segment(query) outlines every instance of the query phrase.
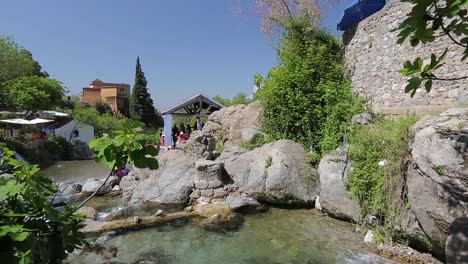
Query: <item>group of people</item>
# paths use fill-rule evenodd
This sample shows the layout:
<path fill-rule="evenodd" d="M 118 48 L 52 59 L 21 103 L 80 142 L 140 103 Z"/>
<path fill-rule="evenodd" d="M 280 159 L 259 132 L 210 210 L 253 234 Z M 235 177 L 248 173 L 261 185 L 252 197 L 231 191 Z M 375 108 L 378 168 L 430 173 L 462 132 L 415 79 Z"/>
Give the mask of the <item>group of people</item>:
<path fill-rule="evenodd" d="M 184 142 L 188 140 L 192 131 L 195 130 L 202 130 L 204 126 L 204 122 L 197 116 L 194 124 L 192 128 L 190 125 L 188 125 L 180 124 L 179 126 L 175 125 L 173 126 L 171 135 L 172 137 L 172 147 L 176 147 L 178 143 Z M 165 146 L 165 136 L 162 132 L 161 136 L 161 140 L 160 144 L 161 146 Z"/>

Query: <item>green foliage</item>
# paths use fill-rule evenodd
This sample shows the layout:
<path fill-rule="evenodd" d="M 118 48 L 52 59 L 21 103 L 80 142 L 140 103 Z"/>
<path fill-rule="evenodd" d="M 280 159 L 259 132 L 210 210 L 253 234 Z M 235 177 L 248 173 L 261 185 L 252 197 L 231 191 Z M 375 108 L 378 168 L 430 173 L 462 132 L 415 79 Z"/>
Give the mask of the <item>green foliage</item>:
<path fill-rule="evenodd" d="M 445 173 L 442 167 L 438 166 L 437 165 L 434 169 L 440 176 L 444 176 L 445 174 Z"/>
<path fill-rule="evenodd" d="M 153 102 L 147 88 L 147 82 L 144 73 L 141 68 L 139 57 L 137 59 L 136 67 L 135 82 L 132 93 L 130 99 L 130 117 L 135 120 L 141 121 L 147 126 L 155 127 L 157 128 L 163 126 L 163 120 L 160 114 L 156 112 L 154 107 Z"/>
<path fill-rule="evenodd" d="M 399 31 L 397 44 L 403 44 L 408 37 L 413 48 L 421 43 L 425 44 L 432 42 L 437 38 L 443 36 L 448 36 L 453 44 L 460 46 L 464 48 L 462 60 L 465 60 L 468 56 L 468 12 L 466 7 L 468 6 L 468 0 L 462 0 L 446 1 L 443 7 L 440 2 L 445 1 L 425 0 L 404 0 L 408 2 L 415 4 L 407 18 L 394 30 Z M 431 91 L 433 80 L 450 81 L 467 78 L 467 76 L 457 78 L 447 79 L 439 78 L 435 75 L 434 71 L 443 65 L 443 61 L 447 53 L 448 48 L 438 57 L 432 52 L 429 64 L 424 65 L 423 60 L 419 57 L 412 62 L 407 60 L 403 65 L 402 74 L 411 77 L 408 81 L 408 85 L 404 88 L 406 93 L 411 92 L 412 97 L 423 83 L 427 92 Z"/>
<path fill-rule="evenodd" d="M 0 246 L 0 259 L 6 263 L 59 263 L 67 257 L 67 252 L 71 252 L 75 249 L 85 245 L 84 236 L 78 231 L 83 217 L 74 214 L 74 208 L 66 206 L 59 209 L 55 208 L 51 202 L 57 190 L 56 186 L 40 172 L 38 167 L 17 160 L 12 157 L 13 152 L 5 147 L 0 155 L 0 174 L 5 173 L 12 174 L 11 178 L 5 177 L 0 178 Z"/>
<path fill-rule="evenodd" d="M 159 151 L 159 149 L 147 143 L 148 142 L 159 142 L 159 135 L 147 134 L 137 131 L 145 124 L 132 120 L 125 120 L 122 130 L 113 131 L 112 136 L 108 134 L 105 134 L 100 138 L 95 139 L 90 142 L 89 146 L 95 153 L 95 160 L 99 163 L 112 170 L 124 167 L 131 162 L 138 168 L 148 168 L 153 170 L 158 168 L 158 164 L 155 158 Z"/>
<path fill-rule="evenodd" d="M 246 105 L 250 102 L 249 101 L 246 94 L 242 92 L 238 92 L 233 98 L 234 99 L 223 98 L 217 95 L 218 96 L 213 97 L 213 100 L 227 107 L 235 105 L 243 104 Z"/>
<path fill-rule="evenodd" d="M 104 101 L 99 100 L 94 103 L 94 107 L 100 115 L 108 114 L 111 115 L 113 114 L 113 111 L 111 107 L 108 102 L 104 102 Z"/>
<path fill-rule="evenodd" d="M 216 144 L 215 151 L 219 153 L 225 152 L 224 151 L 224 149 L 223 145 L 218 142 L 216 142 Z"/>
<path fill-rule="evenodd" d="M 25 76 L 30 76 L 35 74 L 36 66 L 29 53 L 23 52 L 24 48 L 19 45 L 10 37 L 0 36 L 0 83 L 20 77 Z"/>
<path fill-rule="evenodd" d="M 258 147 L 260 147 L 266 144 L 270 143 L 274 141 L 274 139 L 273 139 L 267 135 L 258 135 L 253 142 L 241 142 L 240 145 L 241 148 L 246 148 L 244 149 L 252 150 Z"/>
<path fill-rule="evenodd" d="M 373 124 L 367 126 L 355 127 L 350 134 L 349 141 L 351 146 L 350 151 L 350 158 L 353 162 L 353 170 L 350 172 L 347 186 L 351 194 L 359 203 L 363 216 L 370 214 L 384 218 L 386 223 L 390 223 L 398 216 L 400 208 L 405 206 L 405 198 L 401 196 L 403 192 L 405 163 L 404 162 L 405 155 L 408 153 L 408 143 L 412 136 L 410 128 L 418 119 L 414 116 L 409 116 L 396 121 L 382 119 L 378 120 Z M 383 166 L 378 164 L 382 161 L 387 164 Z"/>
<path fill-rule="evenodd" d="M 272 158 L 272 156 L 268 155 L 265 161 L 266 165 L 265 163 L 265 168 L 267 168 L 271 166 L 273 161 Z"/>
<path fill-rule="evenodd" d="M 42 168 L 49 166 L 56 161 L 65 160 L 73 160 L 73 148 L 69 142 L 65 139 L 59 136 L 53 135 L 49 135 L 46 140 L 42 140 L 36 143 L 32 144 L 26 144 L 19 141 L 13 140 L 9 140 L 5 141 L 5 145 L 10 149 L 15 151 L 23 157 L 24 159 L 33 164 L 38 164 Z"/>
<path fill-rule="evenodd" d="M 24 110 L 35 112 L 38 110 L 47 110 L 59 105 L 60 105 L 64 93 L 64 89 L 59 81 L 52 79 L 36 76 L 27 76 L 25 77 L 21 77 L 8 81 L 4 83 L 4 90 L 3 92 L 9 103 L 17 108 Z"/>
<path fill-rule="evenodd" d="M 316 29 L 298 19 L 295 23 L 295 30 L 289 32 L 282 40 L 278 53 L 280 65 L 272 69 L 265 80 L 264 87 L 257 92 L 255 96 L 262 101 L 263 109 L 263 128 L 268 135 L 275 140 L 285 138 L 301 143 L 308 149 L 312 149 L 320 155 L 336 148 L 339 144 L 345 127 L 349 122 L 353 114 L 361 111 L 361 104 L 352 93 L 350 81 L 344 77 L 343 57 L 344 53 L 342 44 L 330 34 Z"/>
<path fill-rule="evenodd" d="M 262 88 L 263 87 L 264 79 L 262 75 L 258 73 L 254 75 L 253 81 L 255 86 L 259 88 Z"/>
<path fill-rule="evenodd" d="M 96 134 L 101 135 L 105 133 L 111 133 L 115 130 L 119 130 L 123 129 L 123 124 L 124 120 L 121 120 L 111 115 L 106 113 L 107 114 L 100 115 L 96 108 L 86 106 L 81 104 L 77 104 L 73 110 L 72 115 L 75 120 L 80 124 L 87 124 L 93 126 Z"/>

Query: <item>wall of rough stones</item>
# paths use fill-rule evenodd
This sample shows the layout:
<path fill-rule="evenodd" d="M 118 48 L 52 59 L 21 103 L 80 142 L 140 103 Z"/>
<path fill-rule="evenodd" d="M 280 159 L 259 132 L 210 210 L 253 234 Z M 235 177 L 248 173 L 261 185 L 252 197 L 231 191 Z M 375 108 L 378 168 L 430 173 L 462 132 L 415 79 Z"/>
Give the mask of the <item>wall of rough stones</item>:
<path fill-rule="evenodd" d="M 397 32 L 390 32 L 403 21 L 406 15 L 411 9 L 412 5 L 398 0 L 393 0 L 378 12 L 360 23 L 354 28 L 347 31 L 342 37 L 345 44 L 346 64 L 350 74 L 355 92 L 360 96 L 369 100 L 375 112 L 391 114 L 403 114 L 409 111 L 419 113 L 438 112 L 455 105 L 463 105 L 468 103 L 468 79 L 453 81 L 434 81 L 431 93 L 427 93 L 421 88 L 413 98 L 404 92 L 407 77 L 401 75 L 399 71 L 404 61 L 413 60 L 418 57 L 422 57 L 425 62 L 429 62 L 431 53 L 441 55 L 445 48 L 449 48 L 444 66 L 437 70 L 436 75 L 441 78 L 454 78 L 468 75 L 468 60 L 461 62 L 463 48 L 453 43 L 446 37 L 437 38 L 435 42 L 427 45 L 419 45 L 413 48 L 407 41 L 401 45 L 397 44 Z"/>

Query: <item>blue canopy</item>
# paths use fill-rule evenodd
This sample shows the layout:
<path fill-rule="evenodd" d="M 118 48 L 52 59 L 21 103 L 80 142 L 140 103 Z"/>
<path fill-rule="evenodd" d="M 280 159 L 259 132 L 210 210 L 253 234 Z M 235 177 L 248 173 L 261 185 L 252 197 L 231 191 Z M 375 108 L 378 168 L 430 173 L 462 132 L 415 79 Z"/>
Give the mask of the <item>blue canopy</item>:
<path fill-rule="evenodd" d="M 344 14 L 341 20 L 337 25 L 337 30 L 345 31 L 359 23 L 361 21 L 375 13 L 381 9 L 382 9 L 385 4 L 385 0 L 359 0 L 344 10 Z"/>

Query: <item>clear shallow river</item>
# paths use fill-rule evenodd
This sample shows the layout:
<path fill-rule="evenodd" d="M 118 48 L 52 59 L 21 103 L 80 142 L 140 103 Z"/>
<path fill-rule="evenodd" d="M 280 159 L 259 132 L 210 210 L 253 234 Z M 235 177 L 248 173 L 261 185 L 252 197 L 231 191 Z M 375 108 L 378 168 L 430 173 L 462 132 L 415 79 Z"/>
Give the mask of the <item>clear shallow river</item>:
<path fill-rule="evenodd" d="M 203 264 L 268 263 L 394 263 L 369 253 L 361 242 L 363 238 L 352 232 L 352 225 L 323 216 L 312 210 L 294 210 L 272 209 L 266 213 L 246 216 L 244 224 L 239 230 L 226 233 L 207 232 L 193 222 L 175 227 L 168 224 L 163 226 L 125 233 L 107 240 L 104 244 L 116 246 L 118 250 L 117 258 L 112 259 L 113 263 Z M 93 253 L 82 253 L 72 259 L 70 263 L 104 263 L 103 258 Z"/>

